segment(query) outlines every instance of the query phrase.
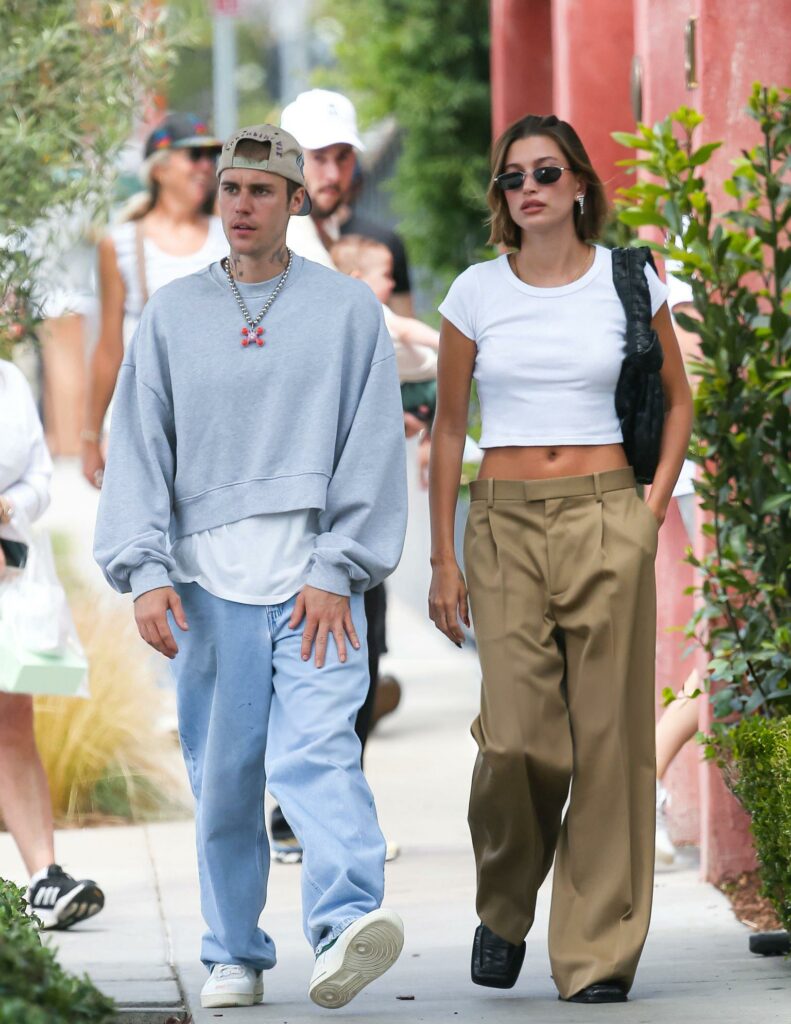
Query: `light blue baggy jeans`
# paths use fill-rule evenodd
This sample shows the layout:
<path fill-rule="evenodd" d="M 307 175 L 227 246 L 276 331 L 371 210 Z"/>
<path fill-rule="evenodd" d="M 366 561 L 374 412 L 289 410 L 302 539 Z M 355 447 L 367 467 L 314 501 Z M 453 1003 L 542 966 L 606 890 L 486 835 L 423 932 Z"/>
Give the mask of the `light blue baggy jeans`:
<path fill-rule="evenodd" d="M 379 907 L 383 898 L 385 843 L 377 821 L 373 798 L 360 767 L 360 744 L 353 723 L 369 687 L 363 596 L 351 596 L 351 613 L 362 648 L 356 651 L 347 643 L 347 663 L 341 664 L 331 637 L 323 669 L 301 659 L 302 623 L 293 631 L 288 625 L 296 598 L 277 606 L 244 605 L 215 597 L 196 584 L 177 585 L 190 629 L 183 633 L 172 625 L 180 650 L 172 664 L 176 679 L 180 740 L 195 799 L 196 835 L 202 913 L 208 928 L 202 941 L 201 958 L 209 970 L 214 963 L 244 964 L 258 970 L 272 968 L 276 961 L 275 944 L 258 922 L 266 901 L 270 854 L 264 819 L 264 790 L 267 785 L 303 846 L 302 893 L 304 933 L 314 949 L 335 938 L 349 923 Z"/>

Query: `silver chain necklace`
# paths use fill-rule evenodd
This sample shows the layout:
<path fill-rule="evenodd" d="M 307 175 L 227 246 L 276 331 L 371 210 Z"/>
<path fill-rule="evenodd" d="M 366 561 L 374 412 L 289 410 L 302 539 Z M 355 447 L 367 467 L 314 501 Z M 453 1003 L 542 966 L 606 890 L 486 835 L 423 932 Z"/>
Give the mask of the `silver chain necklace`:
<path fill-rule="evenodd" d="M 287 264 L 278 283 L 257 316 L 253 318 L 246 305 L 238 288 L 230 268 L 230 261 L 228 257 L 224 257 L 221 262 L 233 294 L 239 306 L 247 326 L 241 328 L 241 345 L 246 348 L 253 340 L 261 348 L 264 344 L 264 328 L 259 326 L 261 321 L 272 305 L 285 284 L 293 262 L 293 252 L 287 248 L 288 256 Z"/>

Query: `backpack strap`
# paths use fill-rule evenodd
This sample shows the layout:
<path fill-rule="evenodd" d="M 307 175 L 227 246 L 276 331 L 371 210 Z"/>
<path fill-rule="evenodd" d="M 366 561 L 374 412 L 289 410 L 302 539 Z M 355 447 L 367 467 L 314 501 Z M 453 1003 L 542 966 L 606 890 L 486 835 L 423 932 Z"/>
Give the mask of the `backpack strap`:
<path fill-rule="evenodd" d="M 645 274 L 646 263 L 654 265 L 651 251 L 646 247 L 619 247 L 612 250 L 613 282 L 625 312 L 627 322 L 626 339 L 626 355 L 644 351 L 652 342 L 651 315 L 651 294 Z"/>
<path fill-rule="evenodd" d="M 144 229 L 141 218 L 135 221 L 134 225 L 135 231 L 135 253 L 138 282 L 141 294 L 141 309 L 145 306 L 148 300 L 148 293 L 146 267 L 144 245 Z"/>

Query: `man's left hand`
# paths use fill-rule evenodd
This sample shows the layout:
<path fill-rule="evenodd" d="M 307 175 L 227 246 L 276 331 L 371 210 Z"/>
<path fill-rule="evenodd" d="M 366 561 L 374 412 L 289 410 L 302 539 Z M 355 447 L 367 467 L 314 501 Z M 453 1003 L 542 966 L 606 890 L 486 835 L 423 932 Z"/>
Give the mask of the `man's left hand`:
<path fill-rule="evenodd" d="M 349 598 L 306 585 L 298 594 L 288 628 L 294 629 L 305 619 L 302 642 L 301 655 L 304 661 L 309 660 L 315 640 L 315 666 L 321 669 L 325 664 L 328 641 L 330 633 L 334 637 L 340 662 L 345 663 L 347 659 L 346 636 L 356 651 L 360 648 L 360 642 L 357 636 L 352 619 Z"/>

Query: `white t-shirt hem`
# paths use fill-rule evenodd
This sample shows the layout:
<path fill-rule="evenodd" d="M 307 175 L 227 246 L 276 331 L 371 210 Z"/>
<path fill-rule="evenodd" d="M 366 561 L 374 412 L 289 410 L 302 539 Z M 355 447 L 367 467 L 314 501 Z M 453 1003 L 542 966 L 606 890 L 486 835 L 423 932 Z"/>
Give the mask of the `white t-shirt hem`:
<path fill-rule="evenodd" d="M 574 446 L 592 446 L 596 445 L 621 444 L 623 440 L 622 432 L 613 433 L 596 436 L 550 436 L 546 437 L 521 435 L 515 436 L 501 436 L 491 437 L 484 434 L 478 443 L 480 448 L 504 447 L 509 446 L 547 447 Z"/>
<path fill-rule="evenodd" d="M 304 582 L 296 585 L 284 593 L 272 595 L 254 595 L 232 592 L 218 586 L 205 576 L 199 575 L 192 576 L 187 574 L 171 573 L 171 578 L 178 583 L 195 583 L 217 598 L 235 603 L 260 606 L 272 606 L 286 603 L 302 589 Z"/>

